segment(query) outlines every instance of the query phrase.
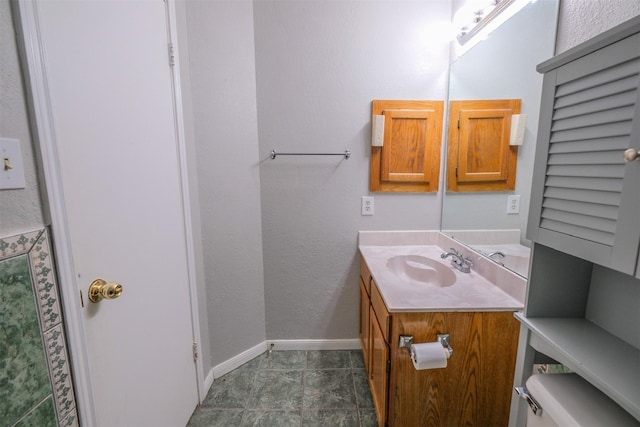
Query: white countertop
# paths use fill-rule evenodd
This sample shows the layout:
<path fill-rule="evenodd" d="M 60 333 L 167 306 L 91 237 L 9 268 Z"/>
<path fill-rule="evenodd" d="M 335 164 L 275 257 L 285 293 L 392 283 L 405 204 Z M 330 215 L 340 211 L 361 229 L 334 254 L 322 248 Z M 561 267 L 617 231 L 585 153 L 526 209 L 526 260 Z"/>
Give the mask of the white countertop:
<path fill-rule="evenodd" d="M 499 287 L 477 272 L 496 268 L 505 270 L 494 263 L 474 253 L 467 248 L 460 247 L 455 248 L 472 257 L 473 261 L 481 264 L 476 270 L 473 266 L 470 273 L 464 273 L 450 267 L 450 259 L 442 260 L 440 256 L 444 251 L 441 245 L 447 248 L 459 246 L 457 242 L 437 232 L 401 232 L 407 239 L 391 236 L 382 232 L 361 232 L 360 236 L 359 249 L 375 281 L 387 307 L 390 312 L 455 311 L 518 311 L 523 309 L 526 281 L 515 274 L 490 274 L 498 280 L 511 282 L 507 284 L 501 282 Z M 452 269 L 456 276 L 456 282 L 451 286 L 443 287 L 422 283 L 403 280 L 387 268 L 387 259 L 397 255 L 418 255 L 428 257 Z"/>

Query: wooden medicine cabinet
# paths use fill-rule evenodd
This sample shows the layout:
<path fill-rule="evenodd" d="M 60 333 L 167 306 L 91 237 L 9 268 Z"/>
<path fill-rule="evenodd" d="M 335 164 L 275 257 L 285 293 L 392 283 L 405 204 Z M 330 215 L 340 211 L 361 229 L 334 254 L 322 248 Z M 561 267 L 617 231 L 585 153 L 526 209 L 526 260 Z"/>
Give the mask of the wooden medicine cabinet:
<path fill-rule="evenodd" d="M 520 113 L 521 99 L 505 99 L 503 100 L 470 100 L 450 101 L 449 114 L 447 168 L 447 191 L 459 192 L 472 191 L 506 191 L 515 189 L 518 145 L 510 145 L 512 115 Z"/>
<path fill-rule="evenodd" d="M 438 186 L 444 102 L 437 101 L 374 100 L 372 104 L 372 116 L 373 130 L 370 173 L 370 191 L 375 192 L 438 192 Z"/>

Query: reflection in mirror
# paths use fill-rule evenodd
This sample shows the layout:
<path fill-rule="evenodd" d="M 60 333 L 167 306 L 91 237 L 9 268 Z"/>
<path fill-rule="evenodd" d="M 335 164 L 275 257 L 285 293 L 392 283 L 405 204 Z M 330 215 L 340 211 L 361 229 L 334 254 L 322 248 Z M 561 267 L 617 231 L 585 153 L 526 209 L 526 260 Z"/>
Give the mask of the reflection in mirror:
<path fill-rule="evenodd" d="M 522 99 L 521 113 L 527 115 L 527 119 L 523 145 L 519 147 L 515 190 L 506 192 L 447 192 L 443 199 L 441 228 L 444 232 L 486 255 L 492 254 L 490 258 L 523 275 L 527 275 L 529 243 L 525 238 L 541 95 L 542 77 L 536 70 L 537 65 L 553 56 L 559 0 L 538 0 L 527 5 L 489 35 L 487 39 L 474 46 L 451 64 L 450 77 L 449 100 L 504 99 Z M 507 214 L 508 196 L 519 196 L 519 213 Z"/>

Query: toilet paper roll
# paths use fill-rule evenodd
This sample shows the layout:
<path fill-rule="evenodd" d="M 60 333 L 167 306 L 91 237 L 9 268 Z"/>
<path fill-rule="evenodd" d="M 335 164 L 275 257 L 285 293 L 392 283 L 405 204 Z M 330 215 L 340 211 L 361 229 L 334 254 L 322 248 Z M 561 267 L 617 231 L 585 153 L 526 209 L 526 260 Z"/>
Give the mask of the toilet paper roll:
<path fill-rule="evenodd" d="M 413 344 L 411 346 L 412 362 L 416 370 L 418 370 L 445 368 L 447 364 L 448 353 L 441 343 L 437 342 Z"/>

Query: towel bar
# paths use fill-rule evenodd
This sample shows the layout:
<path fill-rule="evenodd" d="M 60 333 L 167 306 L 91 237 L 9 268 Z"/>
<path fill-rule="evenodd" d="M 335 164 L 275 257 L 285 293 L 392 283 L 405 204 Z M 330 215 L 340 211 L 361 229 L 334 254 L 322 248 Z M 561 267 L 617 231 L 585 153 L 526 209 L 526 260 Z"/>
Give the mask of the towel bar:
<path fill-rule="evenodd" d="M 345 152 L 341 153 L 279 153 L 275 151 L 277 150 L 272 150 L 270 154 L 271 159 L 275 159 L 277 155 L 278 156 L 300 155 L 303 156 L 331 156 L 335 155 L 344 156 L 345 159 L 349 159 L 349 158 L 351 154 L 350 150 L 345 150 Z"/>

